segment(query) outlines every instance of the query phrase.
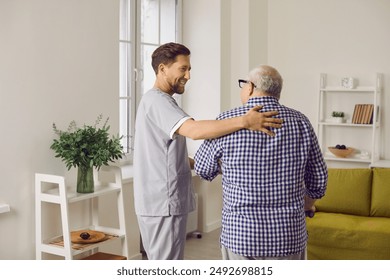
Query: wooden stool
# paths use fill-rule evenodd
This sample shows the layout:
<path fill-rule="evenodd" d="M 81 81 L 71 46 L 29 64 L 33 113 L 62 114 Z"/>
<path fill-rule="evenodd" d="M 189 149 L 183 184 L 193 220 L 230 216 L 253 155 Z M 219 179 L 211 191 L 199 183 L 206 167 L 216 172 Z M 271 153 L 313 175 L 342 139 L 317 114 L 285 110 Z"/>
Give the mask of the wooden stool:
<path fill-rule="evenodd" d="M 124 256 L 107 253 L 102 252 L 98 252 L 96 253 L 84 258 L 81 259 L 83 260 L 124 260 L 128 259 Z"/>

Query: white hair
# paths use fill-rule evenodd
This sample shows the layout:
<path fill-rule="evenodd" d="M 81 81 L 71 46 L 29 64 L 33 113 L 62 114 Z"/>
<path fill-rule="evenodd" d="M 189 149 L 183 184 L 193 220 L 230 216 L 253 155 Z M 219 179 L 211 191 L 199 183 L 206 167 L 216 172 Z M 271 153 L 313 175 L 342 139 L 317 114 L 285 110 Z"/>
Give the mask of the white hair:
<path fill-rule="evenodd" d="M 263 65 L 250 71 L 249 76 L 249 80 L 256 86 L 255 90 L 259 90 L 264 92 L 279 99 L 281 92 L 283 84 L 283 80 L 281 76 L 278 71 L 274 67 Z"/>

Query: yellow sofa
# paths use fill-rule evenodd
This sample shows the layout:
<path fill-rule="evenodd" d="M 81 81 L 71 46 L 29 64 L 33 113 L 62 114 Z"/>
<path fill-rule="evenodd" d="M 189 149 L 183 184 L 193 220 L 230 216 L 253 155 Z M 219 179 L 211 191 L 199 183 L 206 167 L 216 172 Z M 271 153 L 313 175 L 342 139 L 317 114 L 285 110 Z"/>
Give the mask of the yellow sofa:
<path fill-rule="evenodd" d="M 390 260 L 390 168 L 362 169 L 329 169 L 327 190 L 325 196 L 316 202 L 317 211 L 313 218 L 307 218 L 307 227 L 309 236 L 308 243 L 308 259 L 347 260 Z"/>

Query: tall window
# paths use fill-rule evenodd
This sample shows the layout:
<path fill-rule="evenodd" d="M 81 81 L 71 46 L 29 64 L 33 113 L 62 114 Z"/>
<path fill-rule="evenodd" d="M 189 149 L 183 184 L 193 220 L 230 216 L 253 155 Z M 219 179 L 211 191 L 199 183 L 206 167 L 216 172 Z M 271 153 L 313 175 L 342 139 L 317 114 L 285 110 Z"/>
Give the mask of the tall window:
<path fill-rule="evenodd" d="M 122 144 L 126 153 L 132 157 L 135 118 L 136 114 L 137 106 L 143 93 L 154 85 L 155 74 L 151 66 L 151 55 L 156 48 L 161 45 L 168 42 L 180 42 L 181 20 L 181 0 L 120 0 L 120 36 L 119 40 L 120 50 L 120 91 L 119 95 L 120 121 L 120 135 L 124 135 Z"/>

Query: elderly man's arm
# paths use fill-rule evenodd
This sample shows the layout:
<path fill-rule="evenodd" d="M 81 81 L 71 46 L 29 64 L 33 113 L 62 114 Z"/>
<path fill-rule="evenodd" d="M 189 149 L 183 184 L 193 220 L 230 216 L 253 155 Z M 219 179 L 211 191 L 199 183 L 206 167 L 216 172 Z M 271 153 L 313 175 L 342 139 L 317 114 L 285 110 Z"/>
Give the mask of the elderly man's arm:
<path fill-rule="evenodd" d="M 316 210 L 315 203 L 316 199 L 310 198 L 310 197 L 306 195 L 305 197 L 305 201 L 304 210 L 307 211 L 315 212 Z"/>

